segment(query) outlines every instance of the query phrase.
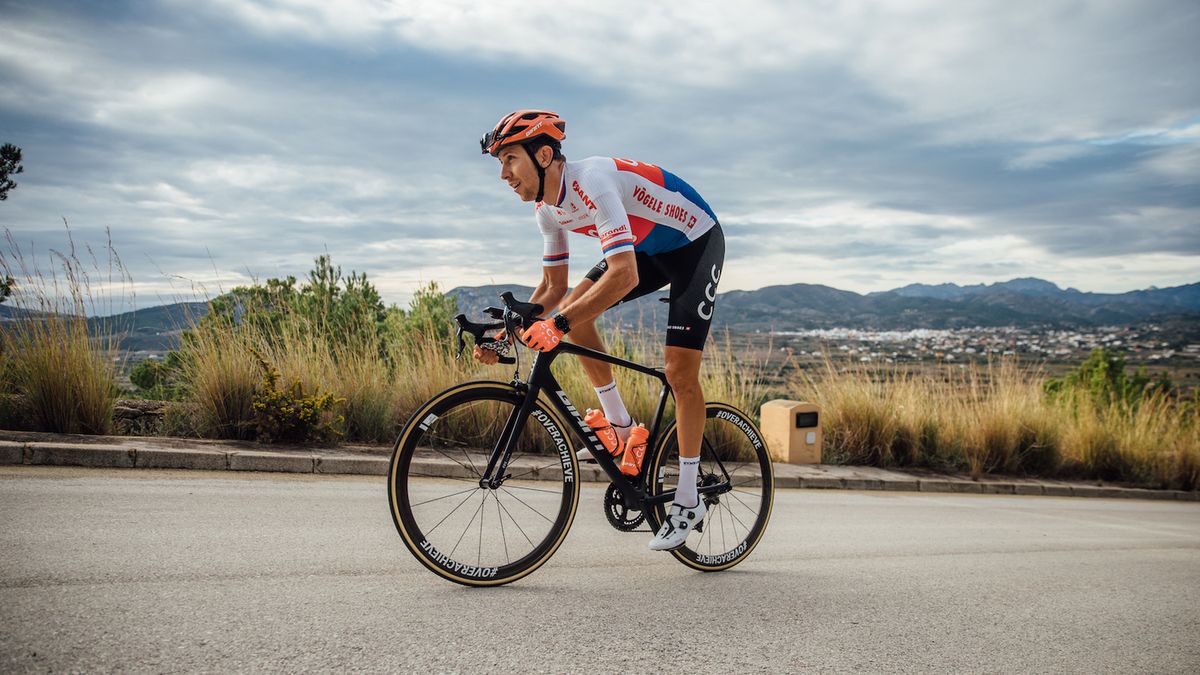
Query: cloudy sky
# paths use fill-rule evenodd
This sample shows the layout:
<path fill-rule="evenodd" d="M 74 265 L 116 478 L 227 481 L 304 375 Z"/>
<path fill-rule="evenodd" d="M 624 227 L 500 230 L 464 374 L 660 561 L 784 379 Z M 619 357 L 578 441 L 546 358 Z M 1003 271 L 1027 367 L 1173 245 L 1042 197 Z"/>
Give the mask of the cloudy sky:
<path fill-rule="evenodd" d="M 804 282 L 866 292 L 921 282 L 988 283 L 1033 275 L 1087 291 L 1115 292 L 1200 282 L 1200 5 L 1193 0 L 977 2 L 923 0 L 784 2 L 555 2 L 251 0 L 0 1 L 0 140 L 23 148 L 25 172 L 0 208 L 0 223 L 29 257 L 67 246 L 66 220 L 77 245 L 103 246 L 107 231 L 130 276 L 138 306 L 187 299 L 265 278 L 304 274 L 325 251 L 345 270 L 366 271 L 388 301 L 405 304 L 419 284 L 535 283 L 540 275 L 540 239 L 530 210 L 499 180 L 496 160 L 480 155 L 477 140 L 501 115 L 522 106 L 555 109 L 568 120 L 567 158 L 606 154 L 657 163 L 691 182 L 713 207 L 727 232 L 728 253 L 722 291 Z M 579 262 L 600 257 L 597 242 L 577 237 L 571 243 Z"/>

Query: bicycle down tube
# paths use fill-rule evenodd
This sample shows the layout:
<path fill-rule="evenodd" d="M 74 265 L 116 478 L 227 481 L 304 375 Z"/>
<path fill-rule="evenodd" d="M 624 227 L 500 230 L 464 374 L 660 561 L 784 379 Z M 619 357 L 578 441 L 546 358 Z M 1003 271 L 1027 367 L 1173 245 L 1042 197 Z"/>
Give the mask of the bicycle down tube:
<path fill-rule="evenodd" d="M 593 457 L 605 473 L 630 503 L 649 505 L 671 501 L 674 497 L 674 490 L 650 497 L 646 496 L 645 463 L 637 476 L 629 478 L 620 472 L 617 462 L 602 445 L 592 429 L 588 426 L 564 392 L 551 371 L 551 364 L 561 353 L 600 360 L 616 366 L 636 371 L 658 379 L 663 385 L 647 444 L 647 453 L 657 447 L 667 400 L 671 390 L 665 374 L 661 369 L 649 367 L 564 341 L 553 351 L 535 354 L 522 404 L 513 410 L 489 458 L 489 462 L 479 482 L 480 486 L 496 489 L 506 477 L 506 470 L 514 448 L 517 434 L 525 424 L 535 405 L 540 393 L 546 391 L 551 404 L 567 419 L 573 420 L 577 435 L 592 451 Z M 699 487 L 699 493 L 722 491 L 729 485 L 727 480 L 720 483 Z M 726 473 L 723 464 L 718 460 L 722 473 Z"/>

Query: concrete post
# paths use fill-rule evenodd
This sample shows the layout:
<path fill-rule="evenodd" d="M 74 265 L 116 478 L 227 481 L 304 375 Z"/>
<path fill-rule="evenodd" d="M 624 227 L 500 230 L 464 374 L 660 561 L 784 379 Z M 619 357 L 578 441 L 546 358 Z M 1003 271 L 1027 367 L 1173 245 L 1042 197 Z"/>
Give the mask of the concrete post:
<path fill-rule="evenodd" d="M 773 400 L 764 404 L 760 410 L 761 427 L 772 461 L 795 464 L 817 464 L 822 462 L 822 439 L 819 407 L 815 404 L 807 402 L 784 400 Z"/>

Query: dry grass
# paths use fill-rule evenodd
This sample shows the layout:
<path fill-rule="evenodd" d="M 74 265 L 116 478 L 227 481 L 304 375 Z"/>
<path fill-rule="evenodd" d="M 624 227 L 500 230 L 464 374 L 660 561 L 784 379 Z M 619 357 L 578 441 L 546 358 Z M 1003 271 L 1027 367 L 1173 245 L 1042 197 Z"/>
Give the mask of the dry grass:
<path fill-rule="evenodd" d="M 82 262 L 68 231 L 68 248 L 65 252 L 51 251 L 52 268 L 47 272 L 25 256 L 9 232 L 5 232 L 9 250 L 0 252 L 0 276 L 13 278 L 16 290 L 6 303 L 26 314 L 22 317 L 6 323 L 0 333 L 0 385 L 3 389 L 4 418 L 25 429 L 65 433 L 106 434 L 112 430 L 112 412 L 117 393 L 115 379 L 119 358 L 117 343 L 109 325 L 98 337 L 89 336 L 88 315 L 103 311 L 95 287 L 102 284 L 111 290 L 127 288 L 128 277 L 110 243 L 106 271 L 90 247 L 84 249 L 91 263 Z"/>
<path fill-rule="evenodd" d="M 796 396 L 817 402 L 822 408 L 828 462 L 882 466 L 921 466 L 969 471 L 975 478 L 991 472 L 1080 477 L 1186 489 L 1196 488 L 1200 463 L 1200 438 L 1195 407 L 1159 393 L 1134 407 L 1118 403 L 1100 404 L 1084 392 L 1053 399 L 1043 393 L 1044 374 L 1037 368 L 1022 368 L 1010 361 L 976 366 L 949 366 L 932 373 L 854 365 L 837 365 L 827 359 L 821 372 L 796 376 L 789 385 Z"/>
<path fill-rule="evenodd" d="M 254 438 L 253 398 L 263 374 L 255 361 L 252 349 L 257 346 L 254 336 L 239 330 L 230 322 L 215 319 L 208 324 L 196 327 L 183 342 L 180 349 L 182 368 L 181 379 L 184 384 L 185 405 L 192 415 L 191 425 L 197 435 L 212 438 L 248 439 Z"/>

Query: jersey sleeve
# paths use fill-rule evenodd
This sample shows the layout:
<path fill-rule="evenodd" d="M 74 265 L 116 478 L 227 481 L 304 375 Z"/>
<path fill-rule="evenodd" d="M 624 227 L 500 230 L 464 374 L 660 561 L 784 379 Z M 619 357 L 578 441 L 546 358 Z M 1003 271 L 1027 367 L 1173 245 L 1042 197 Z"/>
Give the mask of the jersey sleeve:
<path fill-rule="evenodd" d="M 568 265 L 569 259 L 569 246 L 566 232 L 557 224 L 548 207 L 538 206 L 536 213 L 536 220 L 544 240 L 543 257 L 543 266 L 547 267 Z"/>
<path fill-rule="evenodd" d="M 635 242 L 627 211 L 621 199 L 618 185 L 609 176 L 596 172 L 590 172 L 578 178 L 584 192 L 590 194 L 594 209 L 594 219 L 604 258 L 626 251 L 633 252 Z"/>

